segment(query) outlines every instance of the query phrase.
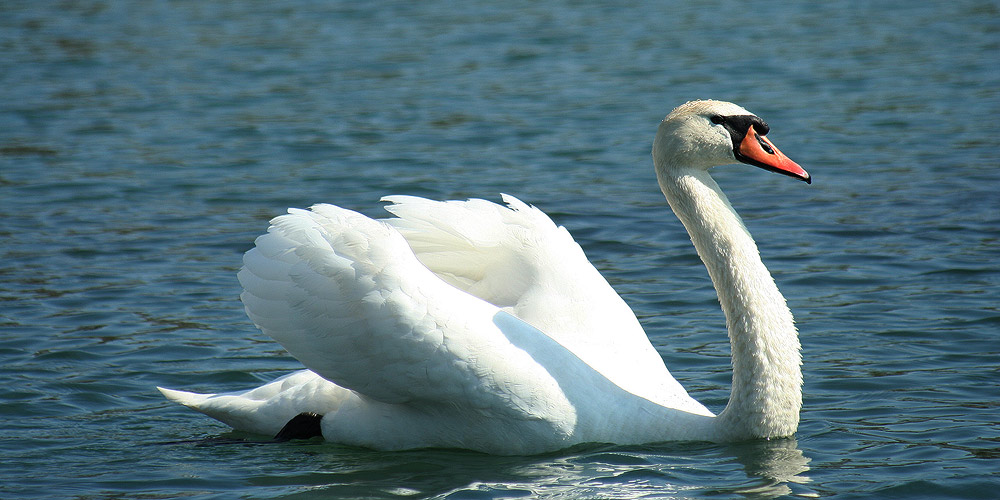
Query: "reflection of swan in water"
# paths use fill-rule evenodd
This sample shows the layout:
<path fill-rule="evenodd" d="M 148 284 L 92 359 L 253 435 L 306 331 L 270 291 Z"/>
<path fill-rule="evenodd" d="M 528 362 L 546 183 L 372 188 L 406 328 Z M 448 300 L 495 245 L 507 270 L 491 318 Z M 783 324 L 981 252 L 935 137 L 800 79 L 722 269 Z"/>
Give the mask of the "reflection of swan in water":
<path fill-rule="evenodd" d="M 729 446 L 729 450 L 744 467 L 746 475 L 750 478 L 758 477 L 764 480 L 762 484 L 737 489 L 736 492 L 769 498 L 787 495 L 793 492 L 789 484 L 804 484 L 811 481 L 809 477 L 800 475 L 809 470 L 808 463 L 810 459 L 804 456 L 802 452 L 797 446 L 797 440 L 793 437 L 769 440 L 736 443 Z M 799 491 L 794 492 L 801 496 L 811 496 L 807 493 Z"/>
<path fill-rule="evenodd" d="M 324 443 L 302 444 L 295 448 L 303 452 L 313 451 L 323 475 L 309 474 L 287 478 L 286 487 L 302 486 L 326 496 L 340 498 L 355 497 L 359 491 L 386 491 L 387 487 L 406 485 L 391 493 L 416 498 L 457 498 L 491 496 L 494 491 L 505 497 L 520 495 L 530 498 L 679 498 L 702 497 L 707 492 L 718 498 L 776 498 L 791 494 L 800 497 L 820 496 L 807 485 L 808 461 L 797 448 L 795 439 L 773 439 L 729 444 L 671 443 L 636 448 L 610 445 L 591 445 L 539 456 L 500 456 L 466 452 L 461 450 L 431 449 L 399 453 L 382 453 L 353 448 L 331 448 Z"/>
<path fill-rule="evenodd" d="M 298 413 L 307 411 L 282 431 L 282 436 L 323 435 L 327 440 L 382 449 L 456 447 L 501 454 L 539 453 L 587 442 L 630 444 L 678 440 L 728 441 L 789 436 L 798 428 L 801 389 L 799 344 L 791 313 L 761 260 L 754 242 L 707 169 L 739 161 L 808 181 L 811 177 L 764 138 L 769 126 L 743 108 L 720 101 L 695 101 L 677 108 L 661 123 L 652 148 L 657 177 L 670 206 L 685 226 L 714 283 L 727 320 L 732 347 L 733 383 L 729 405 L 717 416 L 689 396 L 668 371 L 630 309 L 588 261 L 574 240 L 540 211 L 508 196 L 508 208 L 483 201 L 437 202 L 411 197 L 388 197 L 395 220 L 380 222 L 335 206 L 320 205 L 279 217 L 244 258 L 242 300 L 251 319 L 309 368 L 246 393 L 204 395 L 161 389 L 166 396 L 240 429 L 274 434 Z"/>

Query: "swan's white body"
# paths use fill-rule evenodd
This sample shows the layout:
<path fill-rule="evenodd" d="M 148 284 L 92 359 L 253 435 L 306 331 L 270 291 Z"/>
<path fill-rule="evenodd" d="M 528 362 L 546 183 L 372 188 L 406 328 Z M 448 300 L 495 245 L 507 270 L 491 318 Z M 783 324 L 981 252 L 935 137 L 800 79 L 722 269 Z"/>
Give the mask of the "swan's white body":
<path fill-rule="evenodd" d="M 386 197 L 395 218 L 380 222 L 329 204 L 280 215 L 246 255 L 240 275 L 246 311 L 255 324 L 309 368 L 247 392 L 207 395 L 160 389 L 167 397 L 243 430 L 275 435 L 293 416 L 306 411 L 322 415 L 322 435 L 330 441 L 388 450 L 427 447 L 455 447 L 500 454 L 539 453 L 587 442 L 632 444 L 676 440 L 718 441 L 791 435 L 797 427 L 801 396 L 799 345 L 793 319 L 744 226 L 706 170 L 711 166 L 734 162 L 734 136 L 710 117 L 752 115 L 734 104 L 700 100 L 677 108 L 662 123 L 653 149 L 657 175 L 664 194 L 687 229 L 716 286 L 727 319 L 733 351 L 733 390 L 729 405 L 717 416 L 689 396 L 666 368 L 630 309 L 586 258 L 569 233 L 538 210 L 506 195 L 507 207 L 480 200 L 439 202 L 404 196 Z"/>

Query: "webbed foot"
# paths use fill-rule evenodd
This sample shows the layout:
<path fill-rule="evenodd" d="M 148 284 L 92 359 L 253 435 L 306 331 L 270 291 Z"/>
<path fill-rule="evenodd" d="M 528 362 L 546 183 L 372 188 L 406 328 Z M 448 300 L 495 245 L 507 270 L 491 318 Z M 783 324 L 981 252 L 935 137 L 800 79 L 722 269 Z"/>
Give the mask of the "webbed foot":
<path fill-rule="evenodd" d="M 320 423 L 323 416 L 312 412 L 303 412 L 294 417 L 275 435 L 274 439 L 280 441 L 286 441 L 296 439 L 309 439 L 313 437 L 322 436 L 322 432 Z"/>

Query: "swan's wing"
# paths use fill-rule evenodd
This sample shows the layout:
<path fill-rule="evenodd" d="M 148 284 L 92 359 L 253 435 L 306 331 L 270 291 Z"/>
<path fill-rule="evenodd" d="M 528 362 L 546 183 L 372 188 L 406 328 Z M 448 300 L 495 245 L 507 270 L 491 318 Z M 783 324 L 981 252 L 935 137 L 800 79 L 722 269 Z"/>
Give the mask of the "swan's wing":
<path fill-rule="evenodd" d="M 605 343 L 616 336 L 608 332 L 626 329 L 631 333 L 642 330 L 633 313 L 592 265 L 565 228 L 557 226 L 543 212 L 505 194 L 506 207 L 480 199 L 464 201 L 436 201 L 410 196 L 389 196 L 382 199 L 394 204 L 384 207 L 398 218 L 387 219 L 407 240 L 419 260 L 435 273 L 450 283 L 499 307 L 504 308 L 550 335 L 559 337 L 570 336 L 569 344 Z"/>
<path fill-rule="evenodd" d="M 506 310 L 549 335 L 620 386 L 634 393 L 671 406 L 685 406 L 706 412 L 702 406 L 692 400 L 668 372 L 660 356 L 651 345 L 634 313 L 590 262 L 581 248 L 564 227 L 558 226 L 543 212 L 509 195 L 503 195 L 507 207 L 479 199 L 440 202 L 409 196 L 390 196 L 382 199 L 394 203 L 385 208 L 398 218 L 386 220 L 404 236 L 419 260 L 440 277 L 467 292 Z"/>
<path fill-rule="evenodd" d="M 418 261 L 403 237 L 387 224 L 332 205 L 316 205 L 310 211 L 291 209 L 289 214 L 275 218 L 267 233 L 256 240 L 256 247 L 246 253 L 239 279 L 244 288 L 241 298 L 252 321 L 315 373 L 370 400 L 413 407 L 453 408 L 511 419 L 560 422 L 572 409 L 555 380 L 539 362 L 511 341 L 511 334 L 542 336 L 538 331 L 515 319 L 502 328 L 496 321 L 499 309 L 442 281 Z"/>

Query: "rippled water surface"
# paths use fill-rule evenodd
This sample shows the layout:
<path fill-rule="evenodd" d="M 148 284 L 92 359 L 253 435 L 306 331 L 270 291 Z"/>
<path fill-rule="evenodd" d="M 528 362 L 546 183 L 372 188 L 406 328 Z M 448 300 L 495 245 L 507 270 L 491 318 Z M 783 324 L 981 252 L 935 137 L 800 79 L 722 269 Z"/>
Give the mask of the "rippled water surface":
<path fill-rule="evenodd" d="M 0 498 L 344 497 L 349 498 L 711 498 L 792 496 L 852 498 L 995 498 L 1000 484 L 1000 271 L 1000 134 L 1000 15 L 996 2 L 800 2 L 782 6 L 743 2 L 465 2 L 31 1 L 0 2 Z M 657 191 L 648 150 L 659 119 L 684 100 L 705 97 L 736 101 L 767 119 L 774 142 L 815 176 L 811 186 L 748 167 L 720 167 L 714 174 L 744 217 L 799 322 L 804 357 L 805 404 L 796 438 L 731 445 L 671 444 L 636 447 L 589 446 L 537 457 L 496 457 L 446 450 L 382 453 L 316 442 L 270 443 L 164 401 L 154 385 L 209 392 L 250 387 L 301 367 L 255 328 L 243 314 L 235 273 L 255 236 L 284 208 L 329 201 L 377 216 L 381 194 L 400 193 L 442 198 L 488 197 L 505 191 L 537 205 L 567 227 L 636 312 L 670 369 L 697 398 L 719 411 L 729 395 L 728 343 L 713 289 L 685 234 Z"/>

